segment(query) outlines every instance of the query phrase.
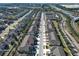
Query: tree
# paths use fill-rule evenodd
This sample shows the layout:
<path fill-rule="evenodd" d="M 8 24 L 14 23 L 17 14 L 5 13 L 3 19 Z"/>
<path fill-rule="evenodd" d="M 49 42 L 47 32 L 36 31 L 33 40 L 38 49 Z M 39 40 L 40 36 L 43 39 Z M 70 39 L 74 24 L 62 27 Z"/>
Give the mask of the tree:
<path fill-rule="evenodd" d="M 12 41 L 11 44 L 12 45 L 16 42 Z"/>
<path fill-rule="evenodd" d="M 5 49 L 9 49 L 9 45 L 7 43 L 5 46 Z"/>
<path fill-rule="evenodd" d="M 17 41 L 18 41 L 17 36 L 16 38 L 15 34 L 13 34 L 14 39 Z"/>

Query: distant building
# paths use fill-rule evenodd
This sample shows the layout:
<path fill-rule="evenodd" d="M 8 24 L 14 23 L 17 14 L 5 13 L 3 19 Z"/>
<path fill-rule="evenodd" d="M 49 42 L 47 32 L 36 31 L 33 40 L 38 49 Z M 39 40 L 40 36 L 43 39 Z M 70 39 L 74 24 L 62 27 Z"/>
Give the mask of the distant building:
<path fill-rule="evenodd" d="M 54 20 L 55 20 L 60 17 L 56 14 L 51 12 L 47 12 L 46 15 L 47 19 Z"/>

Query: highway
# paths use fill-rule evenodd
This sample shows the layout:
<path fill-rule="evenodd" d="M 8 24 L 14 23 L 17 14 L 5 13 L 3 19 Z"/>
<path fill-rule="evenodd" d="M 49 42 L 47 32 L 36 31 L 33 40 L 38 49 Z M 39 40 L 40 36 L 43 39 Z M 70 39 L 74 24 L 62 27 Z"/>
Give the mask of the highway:
<path fill-rule="evenodd" d="M 66 23 L 65 23 L 67 19 L 61 14 L 60 14 L 62 18 L 62 20 L 60 24 L 60 27 L 65 36 L 71 44 L 72 46 L 76 46 L 75 47 L 74 49 L 78 51 L 78 53 L 75 54 L 78 55 L 79 55 L 79 44 L 77 42 L 74 38 L 74 36 L 73 38 L 71 34 L 70 36 L 70 34 L 66 29 Z M 72 20 L 71 21 L 71 25 L 76 32 L 76 28 L 74 22 L 75 19 L 79 17 L 72 16 L 68 11 L 64 11 L 63 9 L 58 8 L 54 6 L 54 8 L 55 8 L 59 11 L 60 11 L 69 16 Z M 51 7 L 52 7 L 52 6 L 51 5 Z"/>
<path fill-rule="evenodd" d="M 74 46 L 73 50 L 74 49 L 78 50 L 77 51 L 77 55 L 79 55 L 79 45 L 74 38 L 75 37 L 72 37 L 69 33 L 66 28 L 66 24 L 65 21 L 66 23 L 66 18 L 62 15 L 61 14 L 62 20 L 60 24 L 60 27 L 63 32 L 65 36 L 68 40 L 72 46 Z"/>
<path fill-rule="evenodd" d="M 44 36 L 45 32 L 45 17 L 44 19 L 45 16 L 43 12 L 42 12 L 41 16 L 40 27 L 40 39 L 39 43 L 40 41 L 39 46 L 39 54 L 37 55 L 42 56 L 43 56 L 44 52 L 43 51 L 43 42 L 45 35 Z"/>
<path fill-rule="evenodd" d="M 22 10 L 20 5 L 19 9 L 15 10 L 17 9 L 7 9 L 3 10 L 5 9 L 0 9 L 1 27 L 0 25 L 1 29 L 0 27 L 1 31 L 3 28 L 3 31 L 0 32 L 0 55 L 3 56 L 79 56 L 79 44 L 77 40 L 78 36 L 77 37 L 75 33 L 74 32 L 78 33 L 77 32 L 75 24 L 76 21 L 75 20 L 79 18 L 79 17 L 76 16 L 74 16 L 78 14 L 74 14 L 73 16 L 72 12 L 74 11 L 68 11 L 64 9 L 60 8 L 62 7 L 57 7 L 57 5 L 49 4 L 39 4 L 39 5 L 37 4 L 36 5 L 28 4 L 26 5 L 30 7 L 28 7 L 24 6 Z M 67 24 L 68 19 L 70 23 L 70 27 L 68 26 L 69 24 L 68 22 Z M 4 26 L 6 24 L 7 25 L 4 30 Z M 12 20 L 12 23 L 10 23 L 11 21 L 9 20 Z M 39 6 L 41 7 L 38 8 L 38 6 Z M 71 26 L 73 28 L 70 28 Z M 33 7 L 36 6 L 37 6 L 37 7 Z M 24 8 L 24 7 L 26 7 L 27 8 Z M 23 5 L 25 5 L 24 3 Z"/>
<path fill-rule="evenodd" d="M 69 12 L 71 11 L 67 11 L 57 7 L 53 6 L 54 7 L 51 6 L 52 8 L 56 8 L 56 10 L 62 12 L 67 15 L 71 18 L 71 25 L 75 32 L 77 33 L 77 31 L 75 23 L 76 20 L 79 19 L 79 17 L 75 16 L 74 16 Z"/>
<path fill-rule="evenodd" d="M 49 51 L 49 49 L 46 49 L 46 43 L 47 37 L 48 37 L 46 32 L 47 30 L 46 26 L 47 28 L 46 17 L 45 12 L 42 12 L 41 15 L 40 23 L 39 34 L 39 39 L 38 37 L 39 40 L 38 41 L 39 43 L 37 47 L 38 47 L 36 55 L 41 56 L 46 56 L 47 51 Z"/>
<path fill-rule="evenodd" d="M 50 52 L 51 53 L 56 56 L 65 56 L 65 54 L 62 46 L 60 46 L 60 41 L 59 41 L 55 32 L 55 30 L 52 26 L 52 21 L 49 20 L 49 18 L 48 20 L 46 15 L 45 12 L 42 12 L 41 17 L 40 26 L 39 30 L 40 28 L 39 33 L 39 39 L 38 37 L 39 41 L 38 39 L 39 43 L 38 45 L 37 48 L 38 46 L 37 53 L 36 55 L 41 56 L 47 56 L 49 53 L 50 55 L 51 56 Z M 51 47 L 47 45 L 47 43 L 51 44 L 52 42 L 53 46 L 51 46 Z M 48 46 L 48 48 L 45 47 Z M 48 53 L 48 54 L 47 55 L 47 53 Z"/>

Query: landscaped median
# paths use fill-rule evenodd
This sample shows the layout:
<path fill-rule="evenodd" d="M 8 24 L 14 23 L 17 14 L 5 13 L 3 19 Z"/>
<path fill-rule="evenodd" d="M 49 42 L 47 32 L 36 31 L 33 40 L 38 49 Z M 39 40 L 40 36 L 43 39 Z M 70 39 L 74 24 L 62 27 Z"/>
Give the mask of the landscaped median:
<path fill-rule="evenodd" d="M 71 18 L 66 15 L 67 16 L 65 16 L 67 20 L 66 19 L 67 28 L 68 32 L 73 36 L 78 43 L 79 43 L 79 36 L 78 32 L 75 31 L 71 24 Z"/>
<path fill-rule="evenodd" d="M 59 37 L 64 48 L 65 53 L 66 52 L 68 56 L 72 56 L 72 54 L 70 50 L 67 45 L 67 44 L 64 39 L 63 36 L 58 27 L 58 22 L 54 21 L 53 22 L 53 23 L 55 27 Z"/>
<path fill-rule="evenodd" d="M 60 11 L 59 13 L 63 15 L 67 20 L 66 21 L 66 26 L 69 33 L 74 37 L 77 42 L 79 42 L 79 33 L 75 31 L 73 27 L 72 28 L 73 25 L 71 23 L 72 20 L 70 16 Z"/>
<path fill-rule="evenodd" d="M 79 36 L 79 21 L 76 22 L 76 23 L 78 34 Z"/>

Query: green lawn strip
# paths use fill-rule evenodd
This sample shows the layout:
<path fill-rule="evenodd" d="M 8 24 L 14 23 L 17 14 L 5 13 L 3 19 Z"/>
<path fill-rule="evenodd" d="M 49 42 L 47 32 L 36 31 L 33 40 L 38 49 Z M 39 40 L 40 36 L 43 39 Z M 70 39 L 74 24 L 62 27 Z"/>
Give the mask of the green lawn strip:
<path fill-rule="evenodd" d="M 65 41 L 60 31 L 59 30 L 57 22 L 54 21 L 53 23 L 57 31 L 61 41 L 64 47 L 65 52 L 70 56 L 72 56 L 72 54 Z"/>
<path fill-rule="evenodd" d="M 79 38 L 79 33 L 75 31 L 71 25 L 71 20 L 70 16 L 60 11 L 55 11 L 62 14 L 63 14 L 63 16 L 67 19 L 66 22 L 68 26 L 68 27 L 70 30 L 69 29 L 70 35 L 71 33 L 73 37 L 74 35 L 78 38 Z M 79 41 L 79 40 L 77 39 L 76 40 L 78 43 Z"/>

